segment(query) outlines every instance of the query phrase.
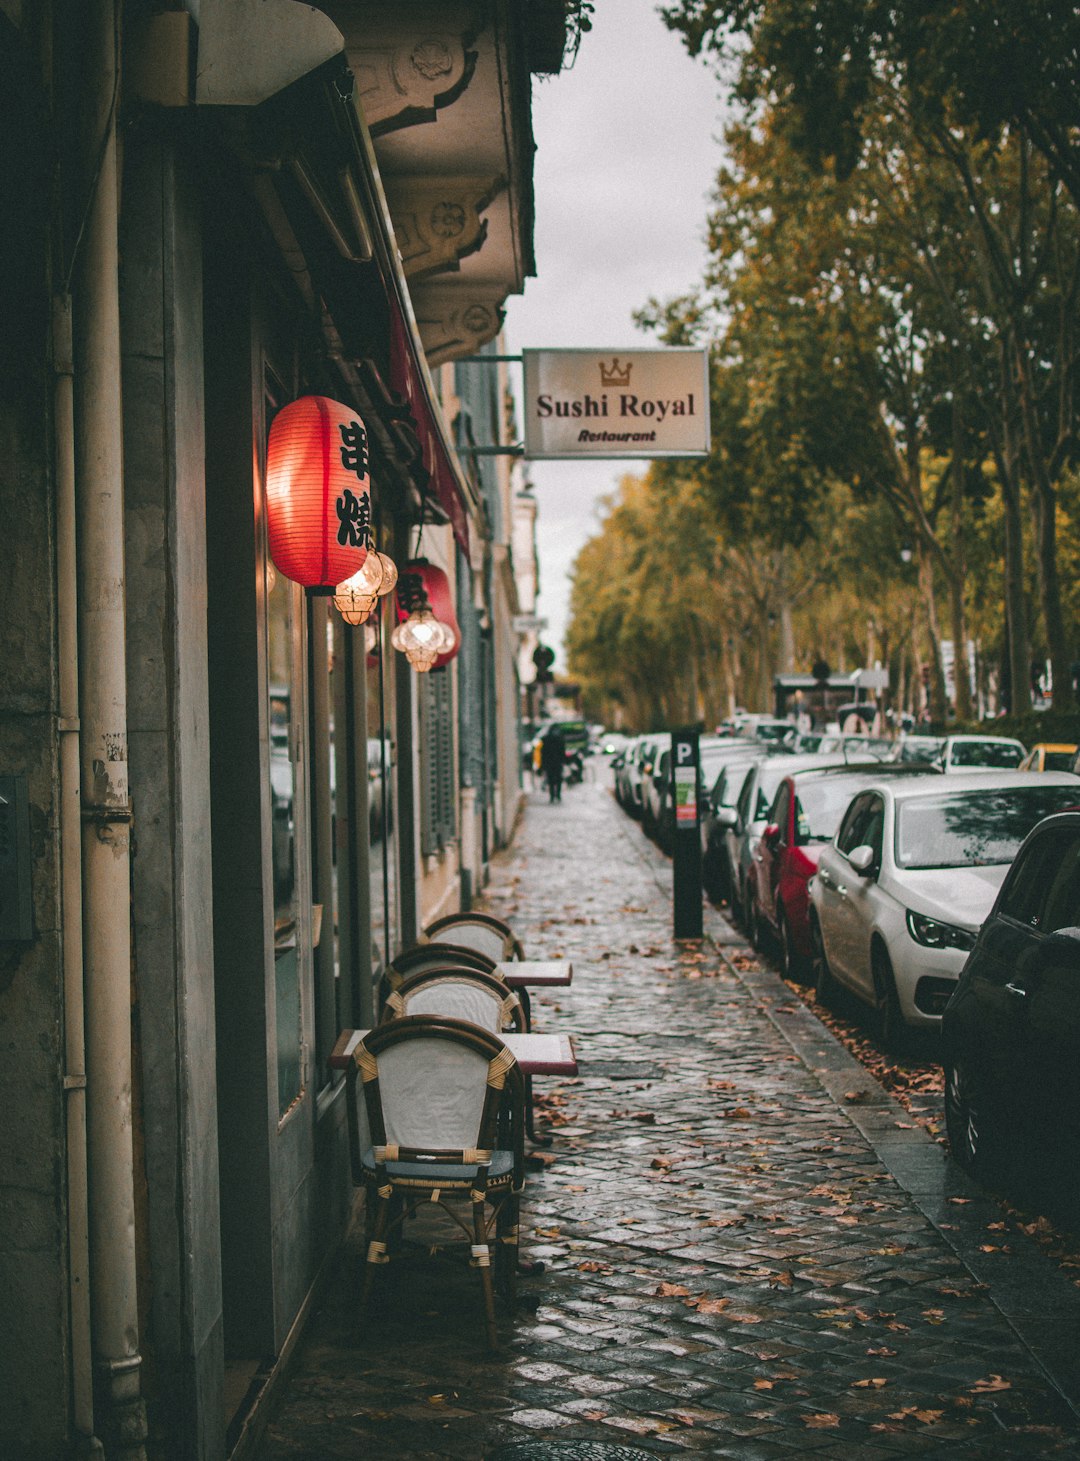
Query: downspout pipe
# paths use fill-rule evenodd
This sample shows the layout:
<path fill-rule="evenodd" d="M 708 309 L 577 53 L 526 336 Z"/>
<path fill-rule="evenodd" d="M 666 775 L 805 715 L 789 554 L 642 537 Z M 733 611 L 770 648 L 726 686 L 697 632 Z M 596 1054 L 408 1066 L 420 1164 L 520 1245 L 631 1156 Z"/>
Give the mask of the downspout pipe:
<path fill-rule="evenodd" d="M 71 296 L 63 293 L 54 299 L 52 332 L 57 543 L 56 547 L 59 704 L 59 818 L 65 1059 L 64 1078 L 67 1187 L 69 1314 L 72 1369 L 71 1415 L 78 1455 L 102 1456 L 101 1441 L 95 1436 L 91 1347 L 85 1049 L 83 969 L 78 681 L 76 512 Z"/>
<path fill-rule="evenodd" d="M 98 1414 L 110 1461 L 145 1461 L 146 1417 L 142 1397 L 138 1323 L 132 1117 L 130 877 L 130 809 L 128 779 L 121 370 L 118 261 L 118 174 L 115 83 L 119 61 L 117 0 L 97 0 L 88 74 L 95 78 L 97 106 L 90 111 L 102 133 L 100 164 L 88 210 L 77 277 L 75 355 L 77 529 L 79 562 L 80 746 L 87 1102 L 92 1333 L 99 1398 Z"/>

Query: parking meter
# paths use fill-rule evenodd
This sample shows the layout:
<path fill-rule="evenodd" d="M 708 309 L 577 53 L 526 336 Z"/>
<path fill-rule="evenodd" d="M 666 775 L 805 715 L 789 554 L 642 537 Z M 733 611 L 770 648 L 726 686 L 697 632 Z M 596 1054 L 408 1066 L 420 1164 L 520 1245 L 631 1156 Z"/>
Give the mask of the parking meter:
<path fill-rule="evenodd" d="M 699 733 L 696 729 L 672 732 L 672 790 L 674 821 L 673 852 L 673 905 L 675 938 L 701 938 L 703 929 L 702 876 L 698 797 L 700 775 L 699 756 Z"/>

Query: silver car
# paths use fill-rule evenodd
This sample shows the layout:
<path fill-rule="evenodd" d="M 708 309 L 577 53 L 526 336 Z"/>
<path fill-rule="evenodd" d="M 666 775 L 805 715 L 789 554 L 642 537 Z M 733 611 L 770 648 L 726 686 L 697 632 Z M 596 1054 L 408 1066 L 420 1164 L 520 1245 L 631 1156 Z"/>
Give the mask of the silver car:
<path fill-rule="evenodd" d="M 839 983 L 877 1011 L 884 1044 L 899 1047 L 909 1027 L 935 1028 L 1016 852 L 1030 829 L 1046 815 L 1080 803 L 1080 778 L 1071 774 L 1002 771 L 890 782 L 885 779 L 859 793 L 850 804 L 833 842 L 823 850 L 811 886 L 811 932 L 819 997 L 826 1001 Z"/>

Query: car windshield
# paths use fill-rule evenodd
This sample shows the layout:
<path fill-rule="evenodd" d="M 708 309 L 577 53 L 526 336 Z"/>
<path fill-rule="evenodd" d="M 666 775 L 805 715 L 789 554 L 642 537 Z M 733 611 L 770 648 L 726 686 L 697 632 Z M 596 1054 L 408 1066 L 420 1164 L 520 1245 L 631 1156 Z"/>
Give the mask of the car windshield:
<path fill-rule="evenodd" d="M 953 741 L 950 753 L 950 765 L 980 768 L 1016 768 L 1023 757 L 1023 749 L 1019 746 L 1006 741 L 980 740 L 971 739 Z"/>
<path fill-rule="evenodd" d="M 758 785 L 757 806 L 754 820 L 759 821 L 766 820 L 780 783 L 788 773 L 782 763 L 774 766 L 763 765 Z"/>
<path fill-rule="evenodd" d="M 741 761 L 729 762 L 719 776 L 713 792 L 714 798 L 718 800 L 720 805 L 732 808 L 736 806 L 747 776 L 756 762 L 756 758 Z"/>
<path fill-rule="evenodd" d="M 1043 769 L 1047 771 L 1071 771 L 1077 754 L 1073 749 L 1066 751 L 1048 751 L 1044 753 Z"/>
<path fill-rule="evenodd" d="M 824 779 L 813 781 L 797 781 L 795 804 L 797 839 L 799 843 L 829 841 L 833 838 L 857 788 L 848 778 Z"/>
<path fill-rule="evenodd" d="M 901 867 L 915 869 L 966 867 L 1010 863 L 1027 834 L 1044 816 L 1080 803 L 1080 786 L 1058 785 L 1042 787 L 991 788 L 921 797 L 900 803 L 896 832 L 896 861 Z"/>
<path fill-rule="evenodd" d="M 866 751 L 875 756 L 884 757 L 891 755 L 894 749 L 894 743 L 886 738 L 877 737 L 866 735 L 852 735 L 845 738 L 845 745 L 847 749 L 852 750 Z"/>
<path fill-rule="evenodd" d="M 932 763 L 941 756 L 945 744 L 943 739 L 931 737 L 916 737 L 904 741 L 901 745 L 898 760 L 903 763 Z"/>

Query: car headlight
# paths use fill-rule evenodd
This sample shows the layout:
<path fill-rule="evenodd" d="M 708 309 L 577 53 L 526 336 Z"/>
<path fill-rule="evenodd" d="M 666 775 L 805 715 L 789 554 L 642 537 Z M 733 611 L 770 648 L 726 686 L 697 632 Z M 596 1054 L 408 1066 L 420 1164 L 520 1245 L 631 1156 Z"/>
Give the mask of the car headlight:
<path fill-rule="evenodd" d="M 975 935 L 963 929 L 909 910 L 906 915 L 907 928 L 912 938 L 921 945 L 933 948 L 951 948 L 969 952 L 975 945 Z"/>

